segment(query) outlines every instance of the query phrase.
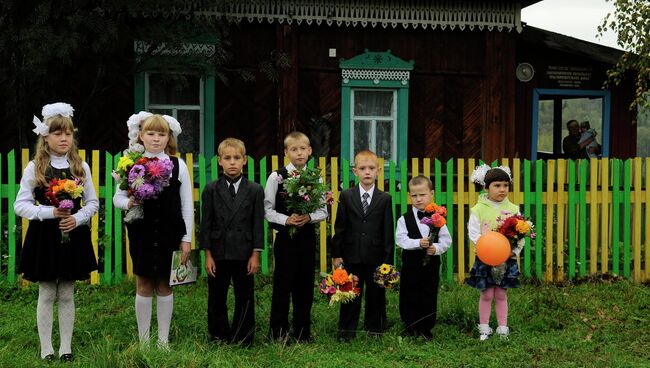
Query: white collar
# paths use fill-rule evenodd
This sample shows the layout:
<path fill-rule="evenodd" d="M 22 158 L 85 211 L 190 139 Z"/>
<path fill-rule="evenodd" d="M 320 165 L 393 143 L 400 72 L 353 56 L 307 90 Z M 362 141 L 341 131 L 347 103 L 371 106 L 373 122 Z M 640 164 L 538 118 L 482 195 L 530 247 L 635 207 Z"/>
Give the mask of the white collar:
<path fill-rule="evenodd" d="M 364 193 L 368 193 L 370 198 L 372 198 L 374 192 L 375 186 L 374 184 L 370 189 L 366 191 L 361 185 L 360 183 L 359 186 L 360 196 L 362 197 Z"/>
<path fill-rule="evenodd" d="M 293 165 L 294 164 L 290 162 L 285 168 L 286 168 L 289 173 L 290 173 L 294 171 L 299 170 Z M 301 171 L 305 169 L 306 167 L 307 166 L 303 166 L 303 169 L 302 167 Z"/>
<path fill-rule="evenodd" d="M 169 156 L 163 151 L 160 152 L 155 154 L 148 151 L 145 151 L 143 155 L 146 157 L 151 158 L 155 157 L 159 159 L 169 159 Z"/>
<path fill-rule="evenodd" d="M 50 160 L 51 164 L 54 168 L 61 169 L 67 168 L 70 167 L 68 160 L 68 153 L 63 154 L 65 155 L 59 156 L 53 153 L 50 153 Z"/>

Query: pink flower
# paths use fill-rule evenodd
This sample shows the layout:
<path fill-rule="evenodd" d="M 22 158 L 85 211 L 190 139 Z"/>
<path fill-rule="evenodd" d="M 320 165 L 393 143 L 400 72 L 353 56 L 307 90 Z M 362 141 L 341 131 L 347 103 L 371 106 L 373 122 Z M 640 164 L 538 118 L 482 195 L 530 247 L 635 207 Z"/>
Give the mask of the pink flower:
<path fill-rule="evenodd" d="M 60 202 L 58 206 L 59 209 L 72 209 L 74 208 L 74 204 L 72 200 L 68 199 L 67 199 L 60 201 Z"/>

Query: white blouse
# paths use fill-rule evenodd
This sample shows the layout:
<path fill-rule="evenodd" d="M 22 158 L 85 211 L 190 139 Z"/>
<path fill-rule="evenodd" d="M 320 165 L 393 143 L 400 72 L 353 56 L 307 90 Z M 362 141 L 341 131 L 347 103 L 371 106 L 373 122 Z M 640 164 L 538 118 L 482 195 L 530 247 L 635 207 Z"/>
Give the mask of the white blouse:
<path fill-rule="evenodd" d="M 37 220 L 42 221 L 48 219 L 54 219 L 54 206 L 41 204 L 37 204 L 34 195 L 34 188 L 38 185 L 35 178 L 35 164 L 31 160 L 25 168 L 20 184 L 20 188 L 14 206 L 15 213 L 19 216 L 31 220 Z M 72 215 L 76 221 L 76 227 L 89 223 L 91 218 L 98 210 L 99 204 L 93 184 L 90 169 L 87 163 L 83 161 L 82 166 L 85 173 L 85 177 L 83 185 L 84 189 L 82 197 L 83 207 L 76 213 Z M 65 169 L 70 167 L 68 160 L 68 155 L 58 156 L 50 153 L 51 166 L 57 169 Z"/>
<path fill-rule="evenodd" d="M 179 168 L 178 179 L 181 184 L 180 188 L 181 210 L 182 217 L 184 221 L 187 233 L 183 236 L 182 241 L 191 243 L 193 231 L 193 217 L 194 211 L 193 204 L 192 191 L 193 187 L 190 181 L 189 171 L 185 162 L 179 158 Z M 127 191 L 118 188 L 113 198 L 113 204 L 118 208 L 124 210 L 128 210 L 129 196 Z M 159 159 L 169 159 L 169 156 L 163 152 L 155 154 L 146 151 L 144 154 L 145 157 L 156 157 Z"/>

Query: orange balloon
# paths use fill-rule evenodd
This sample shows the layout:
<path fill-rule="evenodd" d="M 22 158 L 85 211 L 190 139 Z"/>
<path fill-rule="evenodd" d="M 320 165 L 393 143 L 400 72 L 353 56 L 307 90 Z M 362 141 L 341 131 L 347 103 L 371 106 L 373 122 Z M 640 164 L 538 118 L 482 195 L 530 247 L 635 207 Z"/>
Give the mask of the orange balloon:
<path fill-rule="evenodd" d="M 481 236 L 476 243 L 476 256 L 484 263 L 491 266 L 496 266 L 506 261 L 510 255 L 511 249 L 508 239 L 501 233 L 493 231 L 489 231 Z"/>

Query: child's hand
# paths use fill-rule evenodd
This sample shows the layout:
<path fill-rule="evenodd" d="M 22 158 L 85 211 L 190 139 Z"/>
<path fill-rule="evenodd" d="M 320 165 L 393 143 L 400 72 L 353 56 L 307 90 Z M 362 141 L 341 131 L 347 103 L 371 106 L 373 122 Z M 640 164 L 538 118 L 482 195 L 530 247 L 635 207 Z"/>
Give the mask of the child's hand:
<path fill-rule="evenodd" d="M 216 270 L 216 265 L 209 251 L 207 253 L 206 251 L 205 264 L 205 269 L 209 276 L 213 277 L 217 277 L 215 276 Z"/>
<path fill-rule="evenodd" d="M 189 258 L 189 257 L 191 249 L 191 244 L 188 242 L 183 241 L 180 245 L 180 249 L 182 250 L 182 255 L 181 262 L 184 266 Z"/>
<path fill-rule="evenodd" d="M 296 215 L 296 221 L 295 225 L 299 227 L 300 227 L 308 223 L 311 219 L 308 213 L 303 215 Z"/>
<path fill-rule="evenodd" d="M 135 202 L 135 200 L 133 196 L 132 196 L 130 197 L 129 198 L 128 205 L 128 209 L 130 209 L 134 206 Z"/>
<path fill-rule="evenodd" d="M 63 218 L 63 219 L 59 221 L 59 227 L 62 231 L 67 232 L 69 232 L 73 230 L 76 226 L 76 221 L 75 217 L 71 216 L 68 216 Z"/>
<path fill-rule="evenodd" d="M 54 208 L 53 211 L 54 217 L 57 218 L 63 218 L 67 217 L 71 215 L 71 211 L 70 209 L 66 209 Z"/>
<path fill-rule="evenodd" d="M 334 258 L 333 261 L 333 268 L 339 268 L 343 263 L 343 258 L 339 257 L 340 258 Z"/>
<path fill-rule="evenodd" d="M 428 238 L 422 238 L 419 243 L 421 248 L 425 248 L 424 249 L 431 247 L 430 246 Z"/>
<path fill-rule="evenodd" d="M 435 246 L 433 245 L 432 245 L 426 249 L 426 254 L 429 255 L 435 255 L 437 250 Z"/>
<path fill-rule="evenodd" d="M 291 214 L 287 219 L 285 223 L 285 225 L 290 226 L 295 226 L 296 224 L 296 219 L 297 215 L 295 214 Z"/>
<path fill-rule="evenodd" d="M 255 251 L 253 251 L 253 253 L 249 259 L 248 261 L 247 268 L 247 275 L 252 275 L 258 272 L 259 268 L 259 252 Z"/>

